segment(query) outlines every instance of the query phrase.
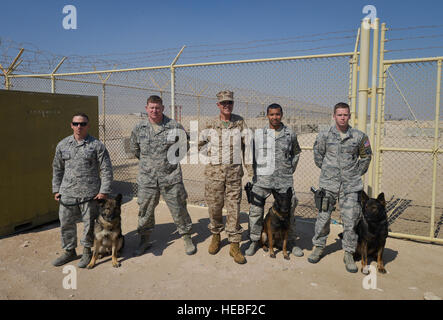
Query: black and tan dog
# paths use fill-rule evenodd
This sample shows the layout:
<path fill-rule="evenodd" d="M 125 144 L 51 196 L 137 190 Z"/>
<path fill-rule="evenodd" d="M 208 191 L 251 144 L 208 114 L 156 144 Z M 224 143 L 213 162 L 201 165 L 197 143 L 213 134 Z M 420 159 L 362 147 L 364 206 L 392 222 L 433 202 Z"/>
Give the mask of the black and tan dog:
<path fill-rule="evenodd" d="M 288 234 L 291 220 L 290 218 L 291 204 L 293 194 L 292 192 L 292 188 L 288 188 L 287 193 L 280 193 L 273 191 L 274 201 L 273 205 L 269 210 L 264 221 L 264 227 L 261 236 L 261 242 L 264 251 L 268 251 L 269 246 L 270 257 L 275 258 L 274 246 L 281 248 L 285 259 L 289 260 L 290 258 L 287 249 Z"/>
<path fill-rule="evenodd" d="M 94 267 L 97 259 L 110 254 L 112 255 L 112 265 L 117 268 L 121 265 L 117 260 L 117 256 L 124 245 L 124 239 L 121 228 L 121 207 L 122 195 L 119 193 L 115 199 L 99 200 L 99 217 L 95 220 L 94 231 L 94 250 L 92 258 L 90 262 L 87 266 L 88 270 Z"/>
<path fill-rule="evenodd" d="M 367 267 L 368 263 L 368 256 L 371 256 L 377 259 L 377 270 L 381 273 L 386 273 L 383 260 L 383 254 L 388 233 L 388 226 L 386 210 L 386 203 L 384 193 L 380 193 L 377 198 L 370 198 L 363 190 L 361 194 L 362 217 L 356 228 L 356 232 L 358 235 L 358 243 L 355 258 L 357 259 L 361 257 L 361 272 L 365 274 L 370 273 Z"/>

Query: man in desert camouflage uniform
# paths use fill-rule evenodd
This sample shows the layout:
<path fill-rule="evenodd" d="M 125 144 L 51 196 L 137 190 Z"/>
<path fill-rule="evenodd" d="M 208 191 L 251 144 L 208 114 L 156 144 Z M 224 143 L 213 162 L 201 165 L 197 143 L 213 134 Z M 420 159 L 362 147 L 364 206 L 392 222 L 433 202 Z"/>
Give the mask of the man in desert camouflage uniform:
<path fill-rule="evenodd" d="M 253 187 L 251 191 L 252 199 L 249 215 L 249 230 L 251 243 L 245 254 L 252 257 L 259 248 L 259 242 L 263 228 L 264 207 L 266 199 L 274 190 L 280 193 L 286 193 L 289 187 L 293 189 L 293 175 L 297 166 L 301 152 L 296 133 L 282 123 L 283 110 L 279 104 L 270 104 L 267 109 L 267 116 L 270 123 L 263 130 L 263 143 L 259 142 L 255 139 L 255 156 L 259 155 L 274 162 L 272 166 L 266 161 L 254 161 L 254 180 Z M 299 257 L 303 256 L 302 250 L 295 245 L 295 217 L 294 213 L 298 202 L 294 190 L 293 193 L 291 209 L 289 239 L 292 246 L 292 253 Z M 273 151 L 275 152 L 269 157 L 265 157 L 264 153 Z M 270 130 L 274 130 L 272 135 L 267 135 Z M 271 143 L 275 145 L 271 149 Z M 271 142 L 266 139 L 273 139 Z"/>
<path fill-rule="evenodd" d="M 364 186 L 361 177 L 366 173 L 370 163 L 372 154 L 369 139 L 365 133 L 353 128 L 349 124 L 350 116 L 350 107 L 345 103 L 339 103 L 334 106 L 334 116 L 335 124 L 325 131 L 319 133 L 313 147 L 315 164 L 321 169 L 319 188 L 325 190 L 324 205 L 319 211 L 315 227 L 315 233 L 313 239 L 314 250 L 308 258 L 309 262 L 316 263 L 321 259 L 330 229 L 331 214 L 338 197 L 340 208 L 340 212 L 344 227 L 343 236 L 344 261 L 347 272 L 357 272 L 358 269 L 353 259 L 353 254 L 356 250 L 358 238 L 355 228 L 361 216 L 361 208 L 359 195 Z"/>
<path fill-rule="evenodd" d="M 205 188 L 205 196 L 209 211 L 210 222 L 209 229 L 213 235 L 208 250 L 209 254 L 215 254 L 219 251 L 221 239 L 220 233 L 225 229 L 222 219 L 222 209 L 225 204 L 227 212 L 226 230 L 230 244 L 230 254 L 238 264 L 245 264 L 246 260 L 239 248 L 243 230 L 239 223 L 243 171 L 242 158 L 245 162 L 245 155 L 249 138 L 244 134 L 249 131 L 243 117 L 232 113 L 234 103 L 232 91 L 222 91 L 217 94 L 219 113 L 216 118 L 209 120 L 203 128 L 210 133 L 208 137 L 204 134 L 199 143 L 199 150 L 205 145 L 208 149 L 208 155 L 211 159 L 205 168 L 206 183 Z M 248 172 L 252 177 L 252 156 L 248 164 L 244 164 Z M 230 143 L 230 134 L 235 142 Z M 229 149 L 225 148 L 228 144 Z"/>
<path fill-rule="evenodd" d="M 94 241 L 94 220 L 98 214 L 98 205 L 96 199 L 106 199 L 111 190 L 111 183 L 113 178 L 111 161 L 108 152 L 103 143 L 88 134 L 90 125 L 87 114 L 80 113 L 73 116 L 71 127 L 73 131 L 73 135 L 67 137 L 58 143 L 53 161 L 53 171 L 52 190 L 56 201 L 60 201 L 59 211 L 62 245 L 64 253 L 53 262 L 53 266 L 60 266 L 76 259 L 77 233 L 76 223 L 83 220 L 84 226 L 83 235 L 79 243 L 84 246 L 83 255 L 77 267 L 85 268 L 92 258 L 91 248 Z"/>
<path fill-rule="evenodd" d="M 192 222 L 187 209 L 187 194 L 183 183 L 181 167 L 178 158 L 173 161 L 168 153 L 172 151 L 178 137 L 178 144 L 187 144 L 187 136 L 181 124 L 163 114 L 164 108 L 162 100 L 159 96 L 150 96 L 147 100 L 146 110 L 148 115 L 148 120 L 142 121 L 136 125 L 131 134 L 130 143 L 131 150 L 139 160 L 139 173 L 137 178 L 139 211 L 138 226 L 137 230 L 140 237 L 139 245 L 135 252 L 137 256 L 143 254 L 150 246 L 149 237 L 155 225 L 154 211 L 159 202 L 160 193 L 169 209 L 179 233 L 183 237 L 186 254 L 191 255 L 196 252 L 196 248 L 191 239 L 191 232 Z M 182 153 L 181 157 L 186 156 L 186 152 Z"/>

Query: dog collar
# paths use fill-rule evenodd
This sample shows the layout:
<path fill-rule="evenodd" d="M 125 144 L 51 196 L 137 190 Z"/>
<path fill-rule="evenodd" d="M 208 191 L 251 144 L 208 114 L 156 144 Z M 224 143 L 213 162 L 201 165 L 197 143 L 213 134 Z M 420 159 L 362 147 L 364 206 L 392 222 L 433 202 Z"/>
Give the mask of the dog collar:
<path fill-rule="evenodd" d="M 279 219 L 283 221 L 285 220 L 283 216 L 275 210 L 273 206 L 272 205 L 271 210 Z"/>

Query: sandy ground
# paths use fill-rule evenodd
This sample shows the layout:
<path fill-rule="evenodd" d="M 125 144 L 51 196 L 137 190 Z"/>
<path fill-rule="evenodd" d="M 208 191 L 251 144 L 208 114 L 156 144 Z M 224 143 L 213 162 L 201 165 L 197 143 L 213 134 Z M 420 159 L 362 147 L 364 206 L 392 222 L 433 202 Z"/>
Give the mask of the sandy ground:
<path fill-rule="evenodd" d="M 210 241 L 210 234 L 207 228 L 208 220 L 207 208 L 188 206 L 193 220 L 193 239 L 199 249 L 194 256 L 186 256 L 183 243 L 179 237 L 165 204 L 160 203 L 156 212 L 156 228 L 152 236 L 153 248 L 141 257 L 131 257 L 136 244 L 137 205 L 135 199 L 124 199 L 128 201 L 123 206 L 123 231 L 126 243 L 120 262 L 121 268 L 113 268 L 109 257 L 102 258 L 94 269 L 90 270 L 76 268 L 77 261 L 70 263 L 75 269 L 77 277 L 77 289 L 63 289 L 64 277 L 73 276 L 72 270 L 63 274 L 64 267 L 53 267 L 50 262 L 60 254 L 60 230 L 57 222 L 23 233 L 0 239 L 0 299 L 66 299 L 70 300 L 97 299 L 249 299 L 422 299 L 426 296 L 443 297 L 443 246 L 388 238 L 384 258 L 388 273 L 376 277 L 376 289 L 363 289 L 363 281 L 365 277 L 362 273 L 351 274 L 345 271 L 340 241 L 336 235 L 342 230 L 341 225 L 332 225 L 327 248 L 328 254 L 315 266 L 306 260 L 312 249 L 311 241 L 313 230 L 312 220 L 299 220 L 297 225 L 298 243 L 305 253 L 303 258 L 292 257 L 290 261 L 284 260 L 281 251 L 274 260 L 260 250 L 252 257 L 248 257 L 245 265 L 235 264 L 229 254 L 229 246 L 224 233 L 221 251 L 213 257 L 206 251 Z M 247 234 L 245 230 L 241 247 L 243 251 L 248 247 Z M 241 224 L 247 231 L 247 214 L 241 213 Z M 80 223 L 77 231 L 80 238 L 82 227 Z M 77 248 L 77 254 L 81 253 L 82 248 Z"/>

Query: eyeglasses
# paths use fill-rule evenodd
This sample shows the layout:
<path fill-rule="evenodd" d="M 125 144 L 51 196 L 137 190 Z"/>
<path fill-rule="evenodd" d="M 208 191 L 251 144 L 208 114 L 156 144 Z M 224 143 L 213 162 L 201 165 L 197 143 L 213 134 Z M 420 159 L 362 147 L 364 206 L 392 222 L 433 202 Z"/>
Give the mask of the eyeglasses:
<path fill-rule="evenodd" d="M 87 122 L 72 122 L 72 124 L 75 128 L 76 127 L 79 125 L 82 127 L 84 127 L 89 123 Z"/>
<path fill-rule="evenodd" d="M 225 105 L 233 105 L 234 102 L 232 101 L 223 101 L 218 104 L 220 104 L 224 106 Z"/>

